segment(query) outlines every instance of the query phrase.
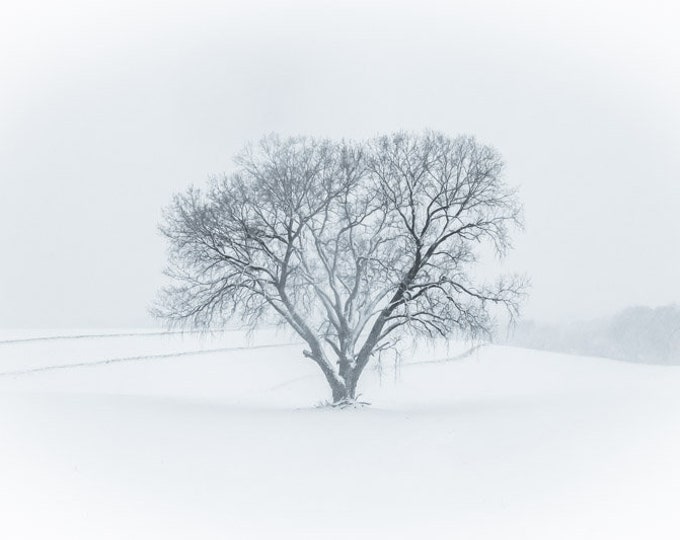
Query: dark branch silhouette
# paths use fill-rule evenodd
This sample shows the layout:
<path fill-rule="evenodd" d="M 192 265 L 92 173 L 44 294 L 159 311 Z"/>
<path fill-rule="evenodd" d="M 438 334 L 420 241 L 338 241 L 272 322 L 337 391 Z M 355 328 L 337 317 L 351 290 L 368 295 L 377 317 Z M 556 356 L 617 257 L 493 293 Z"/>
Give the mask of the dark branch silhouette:
<path fill-rule="evenodd" d="M 308 345 L 304 353 L 321 368 L 331 388 L 334 404 L 355 400 L 358 380 L 373 355 L 393 346 L 404 332 L 431 338 L 459 332 L 472 336 L 488 335 L 492 328 L 491 305 L 501 305 L 514 317 L 527 284 L 519 277 L 503 278 L 491 285 L 475 282 L 470 274 L 478 244 L 489 243 L 501 257 L 510 248 L 509 231 L 520 224 L 521 207 L 515 193 L 502 182 L 503 161 L 495 150 L 468 137 L 453 138 L 430 132 L 418 136 L 401 133 L 361 143 L 270 136 L 243 152 L 236 160 L 237 170 L 231 175 L 213 179 L 207 191 L 192 189 L 176 197 L 166 213 L 161 230 L 170 243 L 169 275 L 175 284 L 163 291 L 155 314 L 172 322 L 207 327 L 237 318 L 252 326 L 271 320 L 289 325 Z"/>

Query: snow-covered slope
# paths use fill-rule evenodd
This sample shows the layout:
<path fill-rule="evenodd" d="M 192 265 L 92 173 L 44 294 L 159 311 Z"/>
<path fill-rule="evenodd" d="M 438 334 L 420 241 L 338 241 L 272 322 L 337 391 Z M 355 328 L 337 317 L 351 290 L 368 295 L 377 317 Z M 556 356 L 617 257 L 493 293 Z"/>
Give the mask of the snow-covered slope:
<path fill-rule="evenodd" d="M 144 335 L 31 340 L 37 334 L 0 335 L 0 419 L 0 538 L 145 538 L 311 538 L 474 538 L 527 539 L 680 538 L 680 517 L 676 508 L 680 493 L 680 368 L 638 365 L 502 347 L 484 347 L 461 359 L 456 357 L 465 346 L 423 348 L 407 353 L 396 374 L 390 365 L 366 373 L 360 392 L 373 406 L 360 410 L 320 410 L 313 405 L 329 396 L 317 367 L 301 356 L 302 345 L 272 331 L 249 337 L 235 331 L 212 337 Z"/>

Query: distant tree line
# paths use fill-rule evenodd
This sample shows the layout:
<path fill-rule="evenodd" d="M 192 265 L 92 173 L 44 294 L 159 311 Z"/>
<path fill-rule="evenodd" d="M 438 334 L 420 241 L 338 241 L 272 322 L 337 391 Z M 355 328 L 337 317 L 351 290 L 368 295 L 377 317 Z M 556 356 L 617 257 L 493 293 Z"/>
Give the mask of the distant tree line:
<path fill-rule="evenodd" d="M 524 321 L 518 324 L 508 343 L 525 347 L 575 354 L 604 357 L 642 363 L 663 364 L 680 364 L 680 305 L 675 304 L 654 308 L 642 306 L 629 307 L 608 318 L 591 321 L 560 325 L 543 325 L 530 321 Z"/>

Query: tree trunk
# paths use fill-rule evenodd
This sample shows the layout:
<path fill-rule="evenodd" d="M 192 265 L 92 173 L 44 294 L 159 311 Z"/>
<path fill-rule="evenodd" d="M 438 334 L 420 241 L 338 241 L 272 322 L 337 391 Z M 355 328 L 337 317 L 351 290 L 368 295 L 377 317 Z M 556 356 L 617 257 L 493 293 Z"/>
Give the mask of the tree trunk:
<path fill-rule="evenodd" d="M 343 379 L 344 379 L 344 384 L 331 385 L 333 397 L 333 403 L 338 404 L 351 402 L 356 399 L 356 390 L 357 382 L 354 371 L 350 370 Z"/>
<path fill-rule="evenodd" d="M 353 401 L 356 397 L 356 382 L 353 381 L 350 374 L 347 379 L 343 382 L 327 378 L 332 392 L 332 403 L 335 405 Z"/>
<path fill-rule="evenodd" d="M 359 376 L 362 370 L 359 366 L 350 367 L 349 365 L 341 365 L 340 373 L 336 372 L 320 355 L 306 354 L 304 355 L 314 360 L 321 369 L 324 374 L 332 392 L 332 404 L 336 405 L 350 402 L 356 400 L 356 389 Z"/>
<path fill-rule="evenodd" d="M 340 404 L 352 400 L 354 396 L 351 396 L 346 387 L 342 386 L 332 387 L 332 396 L 333 404 Z"/>

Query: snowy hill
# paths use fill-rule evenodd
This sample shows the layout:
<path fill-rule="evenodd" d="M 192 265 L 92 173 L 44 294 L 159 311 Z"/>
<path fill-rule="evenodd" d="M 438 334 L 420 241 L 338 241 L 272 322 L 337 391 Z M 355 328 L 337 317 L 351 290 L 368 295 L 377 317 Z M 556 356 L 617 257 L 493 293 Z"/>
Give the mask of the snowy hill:
<path fill-rule="evenodd" d="M 33 339 L 47 333 L 4 333 L 0 342 L 0 538 L 140 538 L 310 538 L 475 538 L 528 539 L 679 538 L 680 524 L 676 503 L 680 494 L 680 367 L 638 365 L 505 347 L 484 347 L 463 358 L 458 357 L 465 346 L 421 348 L 408 354 L 395 374 L 393 366 L 367 372 L 359 388 L 371 408 L 339 411 L 313 407 L 329 395 L 317 367 L 301 356 L 302 345 L 270 330 L 248 338 L 239 330 L 209 337 L 119 331 L 120 335 L 58 339 Z"/>

